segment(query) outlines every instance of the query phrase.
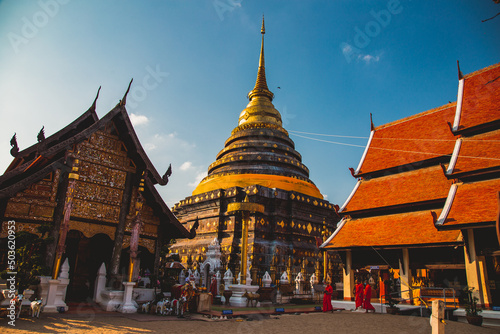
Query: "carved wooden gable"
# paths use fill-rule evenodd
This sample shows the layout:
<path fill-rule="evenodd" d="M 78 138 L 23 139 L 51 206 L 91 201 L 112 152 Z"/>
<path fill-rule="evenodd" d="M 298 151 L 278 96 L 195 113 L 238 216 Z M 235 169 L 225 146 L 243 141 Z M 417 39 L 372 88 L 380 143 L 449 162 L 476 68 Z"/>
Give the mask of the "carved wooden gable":
<path fill-rule="evenodd" d="M 127 156 L 127 152 L 123 143 L 118 136 L 109 133 L 110 129 L 104 131 L 98 131 L 92 135 L 89 139 L 78 144 L 76 148 L 76 155 L 80 161 L 79 164 L 79 173 L 80 177 L 76 185 L 74 204 L 72 216 L 93 220 L 118 223 L 120 208 L 125 187 L 125 183 L 127 172 L 135 172 L 135 167 L 132 160 Z"/>
<path fill-rule="evenodd" d="M 60 175 L 60 171 L 59 170 L 50 173 L 40 181 L 32 184 L 26 189 L 18 193 L 13 197 L 9 199 L 6 211 L 5 216 L 21 220 L 26 219 L 34 219 L 48 221 L 52 221 L 53 216 L 56 205 L 56 194 Z"/>

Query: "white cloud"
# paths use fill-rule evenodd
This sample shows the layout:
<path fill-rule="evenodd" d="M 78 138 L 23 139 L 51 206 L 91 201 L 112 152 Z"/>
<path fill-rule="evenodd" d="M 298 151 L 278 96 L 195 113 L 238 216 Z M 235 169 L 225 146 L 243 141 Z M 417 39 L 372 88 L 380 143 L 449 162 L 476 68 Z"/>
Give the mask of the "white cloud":
<path fill-rule="evenodd" d="M 372 62 L 377 62 L 381 59 L 380 58 L 379 56 L 374 56 L 367 54 L 365 55 L 359 55 L 363 61 L 367 64 L 371 63 Z"/>
<path fill-rule="evenodd" d="M 195 179 L 194 182 L 188 183 L 188 186 L 192 187 L 196 187 L 201 181 L 203 178 L 207 176 L 207 172 L 205 171 L 206 172 L 201 172 L 197 174 Z"/>
<path fill-rule="evenodd" d="M 184 162 L 179 168 L 181 171 L 185 171 L 191 168 L 192 166 L 192 162 L 188 161 Z"/>
<path fill-rule="evenodd" d="M 346 42 L 342 49 L 342 53 L 343 51 L 344 55 L 348 55 L 352 50 L 352 49 L 351 45 L 347 44 Z"/>
<path fill-rule="evenodd" d="M 374 53 L 378 53 L 378 55 L 366 54 L 362 52 L 363 50 L 359 48 L 354 47 L 347 43 L 341 43 L 341 50 L 349 64 L 352 61 L 360 62 L 361 61 L 367 64 L 380 61 L 383 52 L 379 51 Z"/>
<path fill-rule="evenodd" d="M 150 121 L 149 120 L 146 116 L 142 115 L 137 115 L 133 113 L 131 113 L 130 116 L 130 118 L 132 125 L 136 126 L 146 124 Z"/>
<path fill-rule="evenodd" d="M 151 151 L 156 149 L 156 145 L 152 143 L 146 143 L 145 146 L 146 151 Z"/>

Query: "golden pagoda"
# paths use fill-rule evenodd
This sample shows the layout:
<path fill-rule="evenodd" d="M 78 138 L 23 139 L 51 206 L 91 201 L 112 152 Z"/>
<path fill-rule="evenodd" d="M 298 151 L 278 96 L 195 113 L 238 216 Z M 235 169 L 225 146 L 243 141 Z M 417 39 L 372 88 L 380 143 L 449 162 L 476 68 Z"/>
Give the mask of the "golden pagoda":
<path fill-rule="evenodd" d="M 240 114 L 237 127 L 233 130 L 230 137 L 226 140 L 224 149 L 220 151 L 215 162 L 208 167 L 208 176 L 203 179 L 194 191 L 193 196 L 217 189 L 225 189 L 236 186 L 243 187 L 254 185 L 259 185 L 271 188 L 278 188 L 289 191 L 296 191 L 312 197 L 324 199 L 319 190 L 309 178 L 309 169 L 301 162 L 301 155 L 294 148 L 294 143 L 289 137 L 288 133 L 282 126 L 281 115 L 272 103 L 274 95 L 268 88 L 265 75 L 264 42 L 265 27 L 262 21 L 262 40 L 258 72 L 255 87 L 248 94 L 249 104 Z"/>
<path fill-rule="evenodd" d="M 268 88 L 265 72 L 264 45 L 265 26 L 263 18 L 261 32 L 262 38 L 258 71 L 255 86 L 248 94 L 249 103 L 239 116 L 238 125 L 234 128 L 221 151 L 217 154 L 216 161 L 208 167 L 208 174 L 199 184 L 190 196 L 174 206 L 173 210 L 180 221 L 190 227 L 199 223 L 196 239 L 179 241 L 171 247 L 171 252 L 178 252 L 183 263 L 200 269 L 205 276 L 216 270 L 213 264 L 208 263 L 205 254 L 209 245 L 216 238 L 222 248 L 222 273 L 228 268 L 238 271 L 241 249 L 241 213 L 227 211 L 228 203 L 241 202 L 247 195 L 251 202 L 263 204 L 265 208 L 264 213 L 256 212 L 251 214 L 249 225 L 248 252 L 251 264 L 252 279 L 258 279 L 273 266 L 280 274 L 289 266 L 300 268 L 305 262 L 312 273 L 319 254 L 317 242 L 324 230 L 332 231 L 337 221 L 337 216 L 333 205 L 324 199 L 317 187 L 309 178 L 309 170 L 302 162 L 302 158 L 282 124 L 281 115 L 272 102 L 274 95 Z"/>

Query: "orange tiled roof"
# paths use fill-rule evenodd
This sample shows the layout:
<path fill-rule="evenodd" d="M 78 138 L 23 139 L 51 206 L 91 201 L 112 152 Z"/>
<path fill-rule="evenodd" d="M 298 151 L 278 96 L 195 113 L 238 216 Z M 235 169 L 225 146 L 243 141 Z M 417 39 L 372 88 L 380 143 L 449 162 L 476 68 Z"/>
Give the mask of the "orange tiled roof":
<path fill-rule="evenodd" d="M 451 208 L 444 222 L 445 227 L 473 224 L 486 223 L 491 223 L 496 221 L 498 213 L 498 202 L 497 197 L 500 190 L 500 179 L 489 180 L 471 183 L 459 184 L 452 203 Z"/>
<path fill-rule="evenodd" d="M 417 162 L 445 155 L 451 155 L 453 151 L 455 137 L 450 130 L 447 122 L 452 122 L 454 118 L 456 103 L 452 103 L 447 105 L 387 124 L 376 128 L 375 132 L 366 156 L 362 164 L 358 174 L 362 174 Z"/>
<path fill-rule="evenodd" d="M 476 170 L 480 170 L 488 168 L 500 166 L 500 129 L 497 130 L 467 138 L 463 138 L 460 148 L 457 161 L 453 170 L 453 174 L 468 172 Z"/>
<path fill-rule="evenodd" d="M 464 95 L 461 115 L 458 130 L 461 130 L 500 119 L 500 63 L 499 63 L 469 74 L 464 77 Z"/>
<path fill-rule="evenodd" d="M 347 213 L 355 211 L 397 205 L 440 199 L 446 199 L 452 181 L 448 180 L 444 174 L 440 166 L 432 166 L 434 167 L 425 168 L 412 171 L 375 178 L 368 180 L 362 180 L 355 193 L 342 212 Z"/>
<path fill-rule="evenodd" d="M 417 246 L 437 244 L 445 244 L 454 243 L 459 241 L 460 231 L 438 231 L 435 227 L 430 212 L 426 210 L 414 212 L 355 219 L 348 219 L 340 230 L 325 247 L 329 249 L 362 247 L 399 246 Z"/>

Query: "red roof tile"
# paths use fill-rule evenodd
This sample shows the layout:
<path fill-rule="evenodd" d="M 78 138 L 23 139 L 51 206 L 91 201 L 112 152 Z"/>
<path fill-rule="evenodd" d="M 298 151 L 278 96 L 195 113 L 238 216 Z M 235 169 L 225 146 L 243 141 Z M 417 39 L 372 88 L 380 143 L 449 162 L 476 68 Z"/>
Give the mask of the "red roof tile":
<path fill-rule="evenodd" d="M 464 96 L 458 131 L 471 127 L 500 119 L 500 63 L 499 63 L 469 74 L 464 77 Z"/>
<path fill-rule="evenodd" d="M 447 105 L 434 109 L 400 120 L 378 127 L 376 129 L 365 159 L 364 160 L 358 174 L 362 174 L 417 162 L 445 155 L 451 155 L 453 151 L 455 137 L 450 130 L 447 122 L 452 122 L 454 118 L 456 103 L 452 103 Z"/>
<path fill-rule="evenodd" d="M 457 161 L 453 170 L 453 174 L 468 172 L 478 170 L 500 166 L 500 129 L 497 130 L 467 138 L 463 138 L 462 141 Z"/>
<path fill-rule="evenodd" d="M 393 174 L 368 180 L 362 180 L 354 195 L 342 212 L 343 214 L 353 211 L 363 210 L 382 207 L 427 201 L 438 199 L 444 199 L 447 197 L 449 188 L 452 182 L 446 178 L 440 166 L 435 166 L 397 174 Z"/>
<path fill-rule="evenodd" d="M 432 217 L 429 211 L 419 211 L 415 212 L 356 219 L 348 219 L 344 225 L 325 248 L 332 249 L 341 248 L 393 246 L 416 246 L 452 243 L 457 242 L 460 235 L 460 231 L 438 231 L 433 224 Z"/>
<path fill-rule="evenodd" d="M 471 183 L 466 183 L 458 185 L 457 191 L 454 198 L 450 211 L 443 225 L 447 227 L 468 224 L 488 223 L 495 222 L 498 214 L 498 208 L 497 195 L 500 190 L 500 179 L 489 180 Z"/>

